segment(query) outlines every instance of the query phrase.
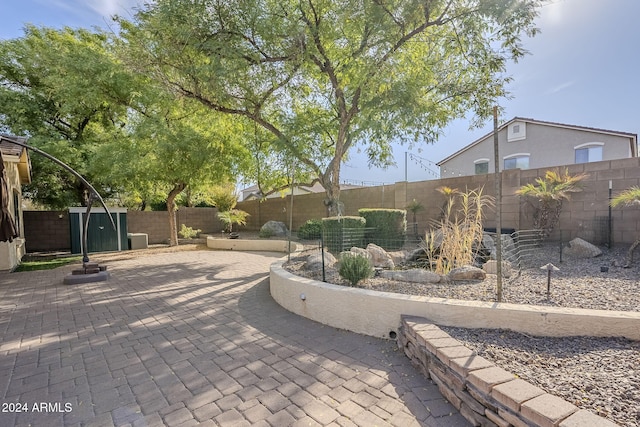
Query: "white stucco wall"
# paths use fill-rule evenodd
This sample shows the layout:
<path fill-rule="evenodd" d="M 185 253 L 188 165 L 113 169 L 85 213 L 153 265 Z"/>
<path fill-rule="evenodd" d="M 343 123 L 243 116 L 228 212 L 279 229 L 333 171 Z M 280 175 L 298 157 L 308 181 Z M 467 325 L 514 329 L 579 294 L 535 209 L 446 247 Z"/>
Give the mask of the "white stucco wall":
<path fill-rule="evenodd" d="M 293 275 L 282 268 L 282 260 L 271 265 L 270 282 L 270 292 L 275 301 L 288 310 L 297 314 L 330 326 L 372 336 L 389 338 L 391 331 L 396 334 L 401 322 L 401 315 L 413 315 L 426 318 L 436 324 L 469 328 L 503 328 L 538 336 L 578 336 L 625 337 L 640 341 L 640 312 L 627 312 L 548 307 L 435 298 L 397 294 L 329 284 Z"/>

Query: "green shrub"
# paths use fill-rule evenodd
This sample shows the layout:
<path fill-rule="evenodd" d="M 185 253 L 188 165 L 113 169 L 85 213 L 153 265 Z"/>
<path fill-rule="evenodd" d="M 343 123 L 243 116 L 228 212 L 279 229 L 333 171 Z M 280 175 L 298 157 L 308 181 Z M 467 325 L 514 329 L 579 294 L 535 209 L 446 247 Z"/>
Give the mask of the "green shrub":
<path fill-rule="evenodd" d="M 322 220 L 318 219 L 310 219 L 303 224 L 298 230 L 297 234 L 300 239 L 307 240 L 316 240 L 321 238 L 322 232 Z"/>
<path fill-rule="evenodd" d="M 339 217 L 322 218 L 322 232 L 325 245 L 331 253 L 338 254 L 344 250 L 347 250 L 354 246 L 361 247 L 363 243 L 364 229 L 366 223 L 364 218 L 353 216 L 343 216 Z"/>
<path fill-rule="evenodd" d="M 365 235 L 365 243 L 373 243 L 387 250 L 397 250 L 403 247 L 405 241 L 407 221 L 406 220 L 406 211 L 398 209 L 359 209 L 359 215 L 366 220 L 367 231 Z"/>
<path fill-rule="evenodd" d="M 357 286 L 357 283 L 372 276 L 374 271 L 369 259 L 361 255 L 345 252 L 340 259 L 339 273 L 341 277 L 350 282 L 351 286 Z"/>
<path fill-rule="evenodd" d="M 265 228 L 261 228 L 258 235 L 261 238 L 269 238 L 275 235 L 274 231 L 270 229 Z"/>
<path fill-rule="evenodd" d="M 198 229 L 194 230 L 193 228 L 189 227 L 188 228 L 185 224 L 181 224 L 181 228 L 179 232 L 177 233 L 183 238 L 188 239 L 195 238 L 202 230 Z"/>

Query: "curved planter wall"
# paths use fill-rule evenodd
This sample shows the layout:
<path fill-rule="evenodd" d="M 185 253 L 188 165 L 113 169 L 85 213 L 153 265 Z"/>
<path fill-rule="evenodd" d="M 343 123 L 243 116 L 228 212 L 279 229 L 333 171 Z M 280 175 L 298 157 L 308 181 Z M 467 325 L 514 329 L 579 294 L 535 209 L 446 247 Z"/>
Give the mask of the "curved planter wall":
<path fill-rule="evenodd" d="M 401 315 L 412 315 L 424 317 L 439 325 L 473 328 L 502 328 L 539 336 L 599 336 L 604 337 L 617 336 L 640 340 L 640 312 L 627 312 L 548 307 L 435 298 L 396 294 L 335 285 L 295 276 L 282 268 L 282 260 L 271 265 L 270 282 L 271 295 L 280 305 L 292 312 L 327 325 L 377 337 L 395 337 L 401 322 Z"/>
<path fill-rule="evenodd" d="M 232 239 L 219 239 L 208 237 L 207 240 L 207 247 L 211 249 L 224 250 L 253 251 L 259 251 L 282 252 L 289 253 L 289 242 L 285 240 L 254 240 Z M 299 250 L 297 243 L 291 241 L 291 252 Z"/>

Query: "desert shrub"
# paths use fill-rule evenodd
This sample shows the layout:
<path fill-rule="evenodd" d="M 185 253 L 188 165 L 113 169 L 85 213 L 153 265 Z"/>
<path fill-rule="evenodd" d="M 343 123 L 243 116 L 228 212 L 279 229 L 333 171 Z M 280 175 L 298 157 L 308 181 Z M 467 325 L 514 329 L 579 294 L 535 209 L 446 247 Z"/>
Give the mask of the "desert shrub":
<path fill-rule="evenodd" d="M 309 240 L 320 239 L 322 232 L 322 220 L 318 219 L 310 219 L 303 224 L 298 230 L 297 234 L 299 238 L 305 240 Z"/>
<path fill-rule="evenodd" d="M 453 268 L 465 265 L 471 265 L 480 249 L 484 231 L 483 227 L 484 209 L 494 205 L 493 197 L 483 194 L 483 188 L 449 195 L 450 196 L 441 219 L 432 223 L 432 227 L 426 234 L 425 240 L 421 245 L 425 251 L 431 267 L 436 273 L 446 274 Z"/>
<path fill-rule="evenodd" d="M 357 286 L 357 283 L 372 276 L 374 271 L 369 259 L 359 254 L 353 254 L 349 252 L 345 252 L 340 258 L 340 262 L 339 273 L 341 277 L 349 282 L 353 286 Z"/>
<path fill-rule="evenodd" d="M 373 243 L 387 250 L 397 250 L 403 247 L 405 241 L 407 221 L 406 220 L 406 211 L 398 209 L 359 209 L 359 215 L 366 219 L 366 226 L 368 229 L 365 235 L 365 243 Z"/>
<path fill-rule="evenodd" d="M 194 238 L 203 230 L 197 229 L 194 230 L 192 227 L 188 227 L 184 224 L 181 224 L 181 228 L 178 233 L 182 238 L 189 239 Z"/>
<path fill-rule="evenodd" d="M 354 246 L 362 247 L 364 234 L 364 230 L 366 222 L 364 218 L 353 216 L 342 216 L 340 217 L 330 217 L 322 219 L 322 231 L 324 242 L 329 251 L 335 254 L 339 253 Z"/>
<path fill-rule="evenodd" d="M 275 235 L 274 231 L 270 229 L 266 228 L 261 228 L 258 234 L 259 237 L 262 238 L 269 238 Z"/>

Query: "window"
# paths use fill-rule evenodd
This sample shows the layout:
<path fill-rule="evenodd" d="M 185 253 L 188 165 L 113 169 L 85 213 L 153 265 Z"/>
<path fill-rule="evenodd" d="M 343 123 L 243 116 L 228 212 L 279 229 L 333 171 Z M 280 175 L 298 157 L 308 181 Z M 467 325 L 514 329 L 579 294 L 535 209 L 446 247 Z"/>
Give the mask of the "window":
<path fill-rule="evenodd" d="M 585 144 L 575 147 L 575 164 L 602 161 L 603 149 L 603 143 L 591 143 L 589 144 Z"/>
<path fill-rule="evenodd" d="M 475 174 L 487 174 L 489 171 L 489 159 L 483 158 L 484 159 L 479 159 L 474 161 L 475 169 Z"/>
<path fill-rule="evenodd" d="M 529 169 L 529 154 L 519 154 L 517 155 L 513 155 L 508 157 L 504 159 L 504 170 L 511 169 Z"/>

